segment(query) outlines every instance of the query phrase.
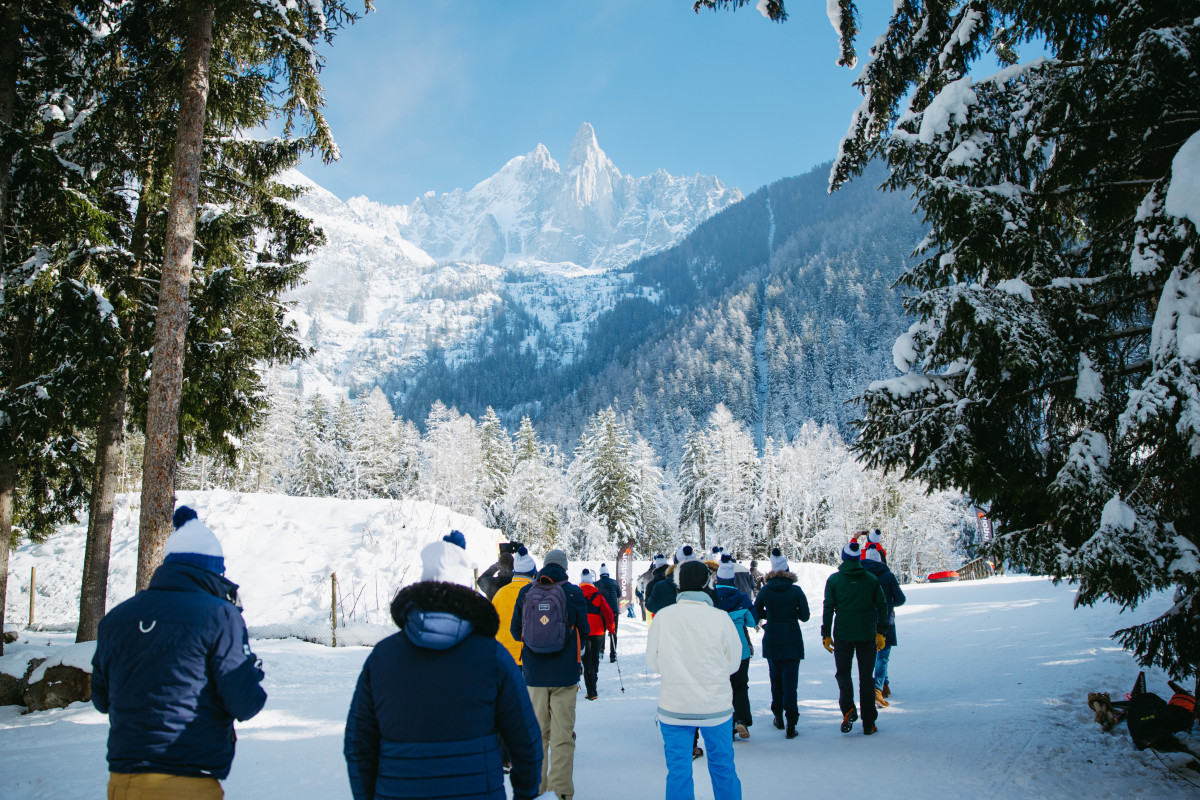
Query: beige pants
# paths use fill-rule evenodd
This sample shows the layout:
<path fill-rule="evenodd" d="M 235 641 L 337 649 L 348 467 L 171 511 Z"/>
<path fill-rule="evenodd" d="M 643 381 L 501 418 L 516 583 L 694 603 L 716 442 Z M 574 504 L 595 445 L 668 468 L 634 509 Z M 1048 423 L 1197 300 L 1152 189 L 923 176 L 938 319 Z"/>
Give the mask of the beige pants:
<path fill-rule="evenodd" d="M 528 687 L 528 691 L 541 731 L 543 746 L 543 759 L 541 783 L 539 793 L 551 792 L 569 798 L 573 796 L 573 761 L 575 749 L 574 730 L 578 684 L 565 687 Z"/>
<path fill-rule="evenodd" d="M 204 778 L 188 777 L 157 773 L 139 773 L 131 774 L 111 773 L 106 796 L 108 800 L 223 800 L 224 795 L 220 782 L 214 778 Z"/>

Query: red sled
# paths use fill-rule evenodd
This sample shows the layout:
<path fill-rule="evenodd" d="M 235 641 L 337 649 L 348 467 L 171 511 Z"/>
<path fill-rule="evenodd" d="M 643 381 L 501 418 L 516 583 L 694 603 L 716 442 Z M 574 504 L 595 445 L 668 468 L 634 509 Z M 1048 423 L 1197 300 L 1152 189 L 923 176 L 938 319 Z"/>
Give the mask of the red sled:
<path fill-rule="evenodd" d="M 934 583 L 955 581 L 959 580 L 959 574 L 955 571 L 951 570 L 949 571 L 945 571 L 930 573 L 927 578 L 928 582 Z"/>

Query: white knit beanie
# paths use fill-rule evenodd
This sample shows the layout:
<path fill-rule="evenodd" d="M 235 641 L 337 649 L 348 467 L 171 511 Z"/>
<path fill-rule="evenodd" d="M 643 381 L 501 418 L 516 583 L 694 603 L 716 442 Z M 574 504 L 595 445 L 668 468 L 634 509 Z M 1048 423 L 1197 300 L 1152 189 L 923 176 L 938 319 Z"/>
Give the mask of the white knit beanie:
<path fill-rule="evenodd" d="M 882 558 L 880 552 L 874 548 L 869 548 L 863 552 L 863 559 L 882 563 Z"/>
<path fill-rule="evenodd" d="M 716 575 L 718 579 L 733 579 L 735 574 L 735 563 L 732 557 L 727 554 L 722 554 L 720 560 Z"/>
<path fill-rule="evenodd" d="M 700 560 L 693 548 L 689 545 L 683 545 L 676 551 L 675 558 L 676 563 L 683 563 L 692 560 Z"/>
<path fill-rule="evenodd" d="M 770 567 L 772 572 L 788 571 L 789 567 L 787 560 L 782 554 L 780 548 L 776 547 L 771 550 L 770 559 Z"/>
<path fill-rule="evenodd" d="M 580 579 L 581 583 L 586 583 L 591 584 L 595 582 L 595 576 L 589 568 L 583 568 Z"/>
<path fill-rule="evenodd" d="M 453 583 L 470 588 L 474 588 L 473 565 L 465 549 L 446 539 L 439 539 L 423 547 L 421 552 L 422 568 L 421 581 L 432 581 Z"/>
<path fill-rule="evenodd" d="M 669 565 L 665 556 L 661 553 L 655 555 L 652 561 L 652 567 L 656 569 Z"/>
<path fill-rule="evenodd" d="M 530 556 L 526 547 L 521 546 L 513 558 L 513 570 L 514 574 L 527 574 L 536 573 L 537 569 L 535 560 Z"/>
<path fill-rule="evenodd" d="M 881 543 L 881 531 L 878 529 L 876 529 L 867 534 L 867 538 L 869 543 L 877 545 Z"/>
<path fill-rule="evenodd" d="M 841 557 L 843 561 L 856 561 L 861 559 L 861 548 L 857 542 L 851 541 L 843 548 Z"/>

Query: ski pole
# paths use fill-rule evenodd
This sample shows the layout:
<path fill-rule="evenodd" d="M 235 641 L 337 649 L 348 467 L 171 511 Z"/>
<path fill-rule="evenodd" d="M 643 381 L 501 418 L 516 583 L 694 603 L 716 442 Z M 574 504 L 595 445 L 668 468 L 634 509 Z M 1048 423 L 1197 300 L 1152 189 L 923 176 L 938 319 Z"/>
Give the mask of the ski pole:
<path fill-rule="evenodd" d="M 619 660 L 613 662 L 617 664 L 620 686 L 620 690 L 623 694 L 625 692 L 625 688 L 623 685 L 623 678 L 620 667 Z"/>

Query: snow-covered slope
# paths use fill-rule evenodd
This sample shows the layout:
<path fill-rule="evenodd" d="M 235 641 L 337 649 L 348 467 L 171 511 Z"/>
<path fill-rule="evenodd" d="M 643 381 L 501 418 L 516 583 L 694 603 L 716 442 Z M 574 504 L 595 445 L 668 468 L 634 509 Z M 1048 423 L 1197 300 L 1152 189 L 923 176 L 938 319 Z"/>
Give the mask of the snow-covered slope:
<path fill-rule="evenodd" d="M 424 196 L 405 206 L 387 206 L 359 196 L 343 202 L 296 172 L 291 180 L 310 189 L 294 205 L 322 226 L 328 243 L 310 258 L 307 284 L 295 293 L 297 323 L 317 354 L 302 369 L 305 386 L 368 391 L 376 384 L 396 386 L 419 366 L 431 345 L 446 351 L 451 364 L 464 356 L 489 316 L 504 302 L 517 304 L 547 327 L 544 358 L 569 361 L 589 322 L 610 305 L 624 281 L 619 271 L 638 258 L 674 246 L 700 223 L 743 197 L 741 193 L 708 176 L 674 177 L 661 170 L 642 178 L 623 175 L 601 149 L 590 124 L 581 125 L 563 168 L 543 145 L 514 159 L 471 189 Z"/>
<path fill-rule="evenodd" d="M 327 642 L 330 638 L 331 576 L 336 573 L 343 640 L 373 643 L 392 628 L 388 605 L 396 590 L 421 578 L 420 548 L 456 528 L 464 533 L 469 555 L 481 572 L 495 561 L 500 534 L 469 517 L 423 501 L 346 500 L 216 491 L 178 493 L 178 503 L 192 505 L 222 543 L 229 580 L 239 584 L 245 619 L 253 635 L 276 636 L 296 635 Z M 37 566 L 35 620 L 41 628 L 74 630 L 78 617 L 79 587 L 86 537 L 86 522 L 66 527 L 43 544 L 25 544 L 12 553 L 5 620 L 27 623 L 31 567 Z M 109 608 L 133 595 L 136 575 L 138 510 L 136 495 L 119 495 L 115 515 L 107 602 Z"/>

